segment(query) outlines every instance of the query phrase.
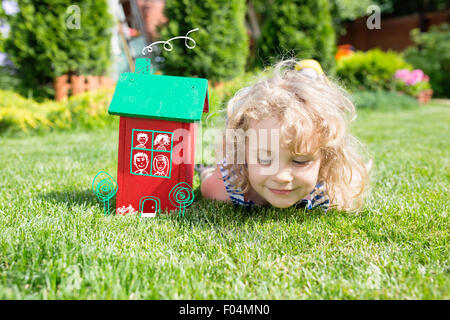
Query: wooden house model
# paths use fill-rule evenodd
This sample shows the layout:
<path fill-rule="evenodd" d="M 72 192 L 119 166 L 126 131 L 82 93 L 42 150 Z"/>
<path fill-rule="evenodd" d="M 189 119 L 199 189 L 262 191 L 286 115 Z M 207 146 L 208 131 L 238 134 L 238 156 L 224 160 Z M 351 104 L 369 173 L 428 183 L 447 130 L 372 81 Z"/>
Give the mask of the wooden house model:
<path fill-rule="evenodd" d="M 192 186 L 194 171 L 194 157 L 197 125 L 201 118 L 203 112 L 208 112 L 208 79 L 155 75 L 150 73 L 150 59 L 142 58 L 136 60 L 135 73 L 122 73 L 119 79 L 108 111 L 110 115 L 120 115 L 117 182 L 119 187 L 116 199 L 116 212 L 120 214 L 135 213 L 139 212 L 144 216 L 154 216 L 158 212 L 177 209 L 169 199 L 169 193 L 180 181 Z"/>

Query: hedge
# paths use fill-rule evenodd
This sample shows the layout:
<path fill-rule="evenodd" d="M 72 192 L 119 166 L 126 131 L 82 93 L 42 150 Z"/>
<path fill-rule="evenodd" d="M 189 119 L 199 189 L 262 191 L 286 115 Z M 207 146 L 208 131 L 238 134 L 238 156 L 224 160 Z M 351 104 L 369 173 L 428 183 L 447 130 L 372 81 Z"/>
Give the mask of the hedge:
<path fill-rule="evenodd" d="M 80 74 L 104 75 L 110 63 L 110 42 L 112 31 L 113 19 L 108 10 L 108 4 L 106 0 L 82 0 L 75 2 L 71 0 L 44 0 L 40 1 L 26 0 L 19 0 L 18 4 L 20 11 L 14 15 L 8 16 L 7 21 L 11 28 L 10 35 L 4 43 L 4 49 L 18 70 L 18 74 L 22 82 L 23 93 L 30 91 L 35 98 L 53 97 L 54 92 L 52 84 L 54 77 L 67 73 Z M 77 25 L 77 18 L 79 18 L 79 29 Z M 75 11 L 71 10 L 71 6 Z"/>
<path fill-rule="evenodd" d="M 328 73 L 333 73 L 335 64 L 334 54 L 335 52 L 335 33 L 332 23 L 332 18 L 330 12 L 330 6 L 327 0 L 275 0 L 268 4 L 267 11 L 264 23 L 262 24 L 261 35 L 257 43 L 256 60 L 264 63 L 268 62 L 273 64 L 282 58 L 289 58 L 294 56 L 298 58 L 313 58 L 319 61 L 324 69 Z"/>
<path fill-rule="evenodd" d="M 60 102 L 49 100 L 39 103 L 32 99 L 27 99 L 12 91 L 0 90 L 0 134 L 36 131 L 47 131 L 51 129 L 65 129 L 102 127 L 114 123 L 118 117 L 109 116 L 107 110 L 113 94 L 113 90 L 109 89 L 105 89 L 94 92 L 86 92 Z"/>
<path fill-rule="evenodd" d="M 337 75 L 347 87 L 350 91 L 365 90 L 373 91 L 380 90 L 393 90 L 395 87 L 395 81 L 394 76 L 396 71 L 400 69 L 412 69 L 412 65 L 408 64 L 403 58 L 401 54 L 391 51 L 385 52 L 378 49 L 373 49 L 366 52 L 358 51 L 349 56 L 341 58 L 337 64 Z"/>
<path fill-rule="evenodd" d="M 172 40 L 173 50 L 169 52 L 162 50 L 163 64 L 163 70 L 165 74 L 180 76 L 196 76 L 203 77 L 215 82 L 231 79 L 244 73 L 246 60 L 248 55 L 248 38 L 245 23 L 245 15 L 246 9 L 245 0 L 173 0 L 166 2 L 165 13 L 169 21 L 167 25 L 162 28 L 160 38 L 162 40 L 167 40 L 179 36 L 184 36 L 191 30 L 198 28 L 200 29 L 188 35 L 196 41 L 196 48 L 190 49 L 186 47 L 183 39 Z M 192 46 L 193 44 L 190 40 L 187 45 Z"/>

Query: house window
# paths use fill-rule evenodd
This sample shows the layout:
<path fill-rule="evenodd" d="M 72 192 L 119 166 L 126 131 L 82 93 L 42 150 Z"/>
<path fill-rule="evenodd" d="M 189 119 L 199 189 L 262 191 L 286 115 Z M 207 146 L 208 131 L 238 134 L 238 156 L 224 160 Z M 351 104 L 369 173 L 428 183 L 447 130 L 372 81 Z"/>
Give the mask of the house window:
<path fill-rule="evenodd" d="M 139 175 L 171 179 L 173 136 L 173 132 L 133 129 L 132 132 L 131 152 L 130 161 L 130 174 Z"/>

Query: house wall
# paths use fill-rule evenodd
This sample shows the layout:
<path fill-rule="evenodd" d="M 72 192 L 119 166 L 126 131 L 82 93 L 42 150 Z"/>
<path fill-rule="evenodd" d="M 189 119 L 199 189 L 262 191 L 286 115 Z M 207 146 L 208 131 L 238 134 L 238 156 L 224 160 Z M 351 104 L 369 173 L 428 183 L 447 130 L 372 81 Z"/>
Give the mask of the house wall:
<path fill-rule="evenodd" d="M 153 119 L 135 118 L 123 117 L 120 118 L 119 134 L 118 167 L 117 181 L 119 187 L 116 199 L 116 210 L 122 208 L 132 207 L 135 211 L 139 211 L 139 203 L 142 198 L 150 196 L 158 197 L 161 203 L 161 210 L 179 210 L 169 201 L 169 193 L 179 182 L 185 182 L 192 187 L 194 171 L 194 161 L 196 132 L 197 124 Z M 171 168 L 169 169 L 170 175 L 158 177 L 151 173 L 152 169 L 148 166 L 146 174 L 137 173 L 136 169 L 133 165 L 133 155 L 139 152 L 146 153 L 152 159 L 159 154 L 168 155 L 168 152 L 153 150 L 153 152 L 145 149 L 155 149 L 154 140 L 150 134 L 148 141 L 145 146 L 144 150 L 137 150 L 136 138 L 137 132 L 150 132 L 148 131 L 173 132 L 170 158 Z M 185 129 L 182 131 L 176 130 L 178 129 Z"/>
<path fill-rule="evenodd" d="M 361 50 L 365 51 L 377 47 L 385 50 L 392 49 L 390 50 L 402 51 L 407 47 L 414 44 L 410 36 L 410 31 L 415 28 L 420 28 L 421 22 L 419 13 L 413 15 L 384 19 L 381 16 L 381 29 L 368 29 L 366 25 L 367 17 L 363 17 L 356 20 L 346 26 L 347 34 L 339 38 L 338 44 L 352 44 L 356 50 Z M 450 23 L 450 10 L 444 11 L 425 13 L 424 27 L 427 31 L 431 25 L 438 25 L 444 22 Z"/>

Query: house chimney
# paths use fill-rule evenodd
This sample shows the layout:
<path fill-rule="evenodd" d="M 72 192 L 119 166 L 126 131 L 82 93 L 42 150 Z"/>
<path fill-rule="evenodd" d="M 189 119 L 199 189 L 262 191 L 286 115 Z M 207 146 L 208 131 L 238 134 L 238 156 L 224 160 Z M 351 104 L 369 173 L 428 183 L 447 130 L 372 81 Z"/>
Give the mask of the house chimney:
<path fill-rule="evenodd" d="M 151 60 L 148 58 L 136 58 L 135 65 L 135 73 L 146 74 L 151 74 Z"/>

